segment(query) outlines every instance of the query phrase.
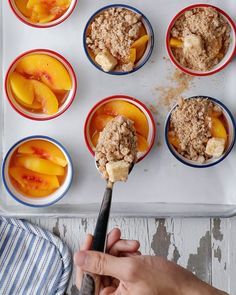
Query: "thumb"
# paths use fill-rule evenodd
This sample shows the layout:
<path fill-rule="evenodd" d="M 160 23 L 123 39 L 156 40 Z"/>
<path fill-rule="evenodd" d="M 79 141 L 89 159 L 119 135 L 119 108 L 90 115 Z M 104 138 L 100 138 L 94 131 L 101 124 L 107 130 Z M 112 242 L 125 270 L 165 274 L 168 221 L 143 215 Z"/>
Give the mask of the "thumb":
<path fill-rule="evenodd" d="M 130 269 L 130 258 L 116 257 L 106 254 L 98 252 L 92 251 L 80 251 L 75 254 L 74 259 L 75 264 L 80 267 L 83 271 L 86 271 L 95 274 L 109 276 L 116 278 L 120 280 L 127 280 L 126 271 L 126 270 Z"/>

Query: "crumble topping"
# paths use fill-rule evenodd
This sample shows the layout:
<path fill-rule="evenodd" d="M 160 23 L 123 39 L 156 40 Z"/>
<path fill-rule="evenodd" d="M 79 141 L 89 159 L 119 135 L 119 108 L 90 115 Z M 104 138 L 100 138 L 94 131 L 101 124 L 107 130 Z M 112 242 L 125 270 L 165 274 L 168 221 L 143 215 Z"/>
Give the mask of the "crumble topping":
<path fill-rule="evenodd" d="M 181 155 L 190 160 L 196 161 L 202 163 L 214 156 L 220 156 L 224 151 L 226 141 L 224 142 L 222 150 L 222 139 L 216 139 L 212 140 L 212 113 L 215 112 L 222 114 L 221 108 L 212 103 L 209 99 L 198 97 L 200 98 L 194 99 L 189 99 L 185 100 L 181 99 L 180 103 L 173 111 L 171 115 L 169 130 L 169 135 L 178 139 L 178 146 L 177 150 Z M 218 153 L 217 155 L 215 151 L 217 143 Z M 218 146 L 221 145 L 221 148 Z"/>
<path fill-rule="evenodd" d="M 130 49 L 133 42 L 139 37 L 140 29 L 142 25 L 141 19 L 141 15 L 124 8 L 109 8 L 101 13 L 99 16 L 95 17 L 90 26 L 87 37 L 86 42 L 87 46 L 93 52 L 95 56 L 101 53 L 109 53 L 120 62 L 116 69 L 118 70 L 127 71 L 131 71 L 135 65 L 129 60 L 130 54 Z"/>
<path fill-rule="evenodd" d="M 171 37 L 175 38 L 178 40 L 182 41 L 182 46 L 172 47 L 172 51 L 175 57 L 180 64 L 190 69 L 198 71 L 209 71 L 223 59 L 228 50 L 230 42 L 230 35 L 231 29 L 227 20 L 215 9 L 211 7 L 199 7 L 185 12 L 175 23 L 171 31 Z"/>
<path fill-rule="evenodd" d="M 98 142 L 95 153 L 95 158 L 98 163 L 99 170 L 102 174 L 104 178 L 108 179 L 109 175 L 107 171 L 106 166 L 108 163 L 121 162 L 123 168 L 125 163 L 129 168 L 131 164 L 136 163 L 137 157 L 137 140 L 136 131 L 133 122 L 126 118 L 122 116 L 117 116 L 107 124 L 103 131 L 100 134 Z M 110 167 L 110 165 L 107 166 Z"/>

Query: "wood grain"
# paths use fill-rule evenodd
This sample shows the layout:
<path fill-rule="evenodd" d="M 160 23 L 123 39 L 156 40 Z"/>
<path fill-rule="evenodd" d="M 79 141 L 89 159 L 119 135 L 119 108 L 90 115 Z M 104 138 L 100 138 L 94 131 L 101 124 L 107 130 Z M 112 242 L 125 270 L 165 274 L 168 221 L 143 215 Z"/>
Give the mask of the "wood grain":
<path fill-rule="evenodd" d="M 140 241 L 142 254 L 159 255 L 176 262 L 182 266 L 187 268 L 203 280 L 233 295 L 236 295 L 236 281 L 234 278 L 236 271 L 236 218 L 228 219 L 199 219 L 169 218 L 165 219 L 143 218 L 112 218 L 110 222 L 109 228 L 118 227 L 121 229 L 123 237 L 129 239 L 136 239 Z M 60 219 L 31 218 L 30 221 L 40 226 L 53 232 L 68 244 L 72 252 L 79 248 L 87 233 L 92 233 L 94 229 L 96 220 L 91 218 L 84 219 L 80 218 L 58 218 Z M 75 273 L 74 270 L 68 288 L 67 295 L 73 295 L 78 294 L 75 284 Z"/>

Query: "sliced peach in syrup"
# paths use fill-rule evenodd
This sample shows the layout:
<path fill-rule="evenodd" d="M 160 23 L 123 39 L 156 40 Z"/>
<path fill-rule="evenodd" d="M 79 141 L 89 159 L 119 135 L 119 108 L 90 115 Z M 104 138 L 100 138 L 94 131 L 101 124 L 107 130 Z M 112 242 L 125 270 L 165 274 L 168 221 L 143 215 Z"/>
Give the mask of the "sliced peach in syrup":
<path fill-rule="evenodd" d="M 42 110 L 42 104 L 36 100 L 35 99 L 31 105 L 29 105 L 25 104 L 19 101 L 20 104 L 24 107 L 31 110 L 35 110 L 39 111 Z"/>
<path fill-rule="evenodd" d="M 182 48 L 183 46 L 183 41 L 179 39 L 175 38 L 170 38 L 169 44 L 170 42 L 170 47 L 178 48 Z"/>
<path fill-rule="evenodd" d="M 108 115 L 115 116 L 121 115 L 133 121 L 136 131 L 141 135 L 146 138 L 148 137 L 149 129 L 148 122 L 144 114 L 139 108 L 128 102 L 120 100 L 115 100 L 108 103 L 103 106 L 103 112 Z"/>
<path fill-rule="evenodd" d="M 29 18 L 31 15 L 31 10 L 27 9 L 27 6 L 28 0 L 15 0 L 15 3 L 18 9 L 24 16 Z"/>
<path fill-rule="evenodd" d="M 23 77 L 23 76 L 16 72 L 13 72 L 10 76 L 10 85 L 13 93 L 19 103 L 21 103 L 21 102 L 27 105 L 31 105 L 33 103 L 34 99 L 34 89 L 29 80 Z"/>
<path fill-rule="evenodd" d="M 137 52 L 136 48 L 130 48 L 130 52 L 129 61 L 133 63 L 135 63 L 137 54 L 135 53 Z"/>
<path fill-rule="evenodd" d="M 212 117 L 212 126 L 211 130 L 212 134 L 212 137 L 221 138 L 225 138 L 223 139 L 227 140 L 227 132 L 224 126 L 224 125 L 220 119 L 215 117 Z"/>
<path fill-rule="evenodd" d="M 140 60 L 145 52 L 148 40 L 149 40 L 149 36 L 146 34 L 147 35 L 143 35 L 132 44 L 131 48 L 137 49 L 136 50 L 136 61 Z"/>
<path fill-rule="evenodd" d="M 9 172 L 10 176 L 22 187 L 26 189 L 32 189 L 37 190 L 35 189 L 44 190 L 52 190 L 58 188 L 59 188 L 60 185 L 58 180 L 56 176 L 46 175 L 40 174 L 29 170 L 22 167 L 10 167 Z"/>
<path fill-rule="evenodd" d="M 66 167 L 67 165 L 67 161 L 64 155 L 60 149 L 52 143 L 47 141 L 41 140 L 32 140 L 22 144 L 18 149 L 19 154 L 32 155 L 36 155 L 40 157 L 51 161 L 56 164 L 61 165 L 59 166 Z"/>
<path fill-rule="evenodd" d="M 100 108 L 98 111 L 96 111 L 91 120 L 89 127 L 89 131 L 90 137 L 92 137 L 94 133 L 98 131 L 102 131 L 108 122 L 113 119 L 113 117 L 109 115 L 104 114 L 102 110 L 102 113 Z"/>
<path fill-rule="evenodd" d="M 46 54 L 29 54 L 20 59 L 16 66 L 16 70 L 20 73 L 28 75 L 37 80 L 40 80 L 52 89 L 55 90 L 71 90 L 72 86 L 72 82 L 69 74 L 67 70 L 62 63 L 55 58 L 50 56 Z"/>
<path fill-rule="evenodd" d="M 222 116 L 222 112 L 220 111 L 213 111 L 211 115 L 212 117 L 217 118 L 221 117 Z"/>
<path fill-rule="evenodd" d="M 147 139 L 142 136 L 139 134 L 137 134 L 137 138 L 138 150 L 140 152 L 146 152 L 148 148 L 149 145 L 148 144 Z"/>
<path fill-rule="evenodd" d="M 144 46 L 145 45 L 146 45 L 149 39 L 149 36 L 148 35 L 144 35 L 142 36 L 138 39 L 135 41 L 134 42 L 131 47 L 131 48 L 135 48 L 137 49 Z"/>
<path fill-rule="evenodd" d="M 102 131 L 109 121 L 110 121 L 115 117 L 113 117 L 109 115 L 103 114 L 101 115 L 95 116 L 92 120 L 91 124 L 93 124 L 93 125 L 97 131 Z"/>
<path fill-rule="evenodd" d="M 175 147 L 175 148 L 179 149 L 180 147 L 179 139 L 175 136 L 173 132 L 169 132 L 168 135 L 168 139 L 169 143 Z"/>
<path fill-rule="evenodd" d="M 41 82 L 35 80 L 31 80 L 31 82 L 34 88 L 34 91 L 36 100 L 42 104 L 43 111 L 48 115 L 52 115 L 58 112 L 59 105 L 58 102 L 57 98 L 50 88 L 46 85 Z"/>
<path fill-rule="evenodd" d="M 44 174 L 49 175 L 59 175 L 57 176 L 64 175 L 65 173 L 65 169 L 61 166 L 54 163 L 48 160 L 39 158 L 32 155 L 33 156 L 27 156 L 17 157 L 15 160 L 15 164 L 16 166 L 20 166 L 35 172 Z"/>
<path fill-rule="evenodd" d="M 20 189 L 24 194 L 25 195 L 29 197 L 33 197 L 37 198 L 46 197 L 50 195 L 55 191 L 53 190 L 47 190 L 31 189 L 26 189 L 21 187 Z"/>
<path fill-rule="evenodd" d="M 92 137 L 91 140 L 92 143 L 94 147 L 96 147 L 99 139 L 100 132 L 95 132 Z"/>

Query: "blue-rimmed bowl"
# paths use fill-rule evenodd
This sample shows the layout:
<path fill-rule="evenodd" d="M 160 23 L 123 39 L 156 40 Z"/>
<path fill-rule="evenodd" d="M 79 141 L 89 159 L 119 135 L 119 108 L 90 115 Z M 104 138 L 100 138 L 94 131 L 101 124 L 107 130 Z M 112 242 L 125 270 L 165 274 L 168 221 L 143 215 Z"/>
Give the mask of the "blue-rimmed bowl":
<path fill-rule="evenodd" d="M 36 135 L 37 136 L 32 136 L 24 138 L 15 143 L 9 150 L 6 155 L 3 162 L 2 169 L 2 176 L 4 185 L 7 191 L 15 200 L 24 205 L 32 207 L 44 207 L 49 206 L 57 202 L 65 196 L 71 185 L 73 177 L 73 168 L 72 161 L 69 154 L 62 144 L 52 138 L 46 136 Z M 65 157 L 68 163 L 67 169 L 67 173 L 64 181 L 60 187 L 55 191 L 51 194 L 45 197 L 35 198 L 37 197 L 29 197 L 24 195 L 17 190 L 13 185 L 10 178 L 9 173 L 9 165 L 13 154 L 22 144 L 32 140 L 42 140 L 50 142 L 56 146 L 61 150 Z"/>
<path fill-rule="evenodd" d="M 168 147 L 173 156 L 182 163 L 191 167 L 198 168 L 205 168 L 213 166 L 223 161 L 229 154 L 233 148 L 233 147 L 235 143 L 236 135 L 236 126 L 234 118 L 232 114 L 228 108 L 220 101 L 212 97 L 199 95 L 200 96 L 195 96 L 185 99 L 191 99 L 204 98 L 208 99 L 214 103 L 214 105 L 218 106 L 220 107 L 227 122 L 228 128 L 228 144 L 226 149 L 223 155 L 219 158 L 212 158 L 208 160 L 204 163 L 199 163 L 195 161 L 190 160 L 184 157 L 180 154 L 177 151 L 173 146 L 173 145 L 169 143 L 168 136 L 170 121 L 172 112 L 177 106 L 178 108 L 178 104 L 175 105 L 169 113 L 166 120 L 165 127 L 165 140 Z"/>
<path fill-rule="evenodd" d="M 83 37 L 83 44 L 85 52 L 88 58 L 93 65 L 98 69 L 105 73 L 113 75 L 124 75 L 132 73 L 144 66 L 149 59 L 152 53 L 154 45 L 154 32 L 151 23 L 143 13 L 137 9 L 131 6 L 123 4 L 113 4 L 101 8 L 94 13 L 90 18 L 88 21 L 84 30 Z M 149 35 L 149 39 L 145 52 L 142 57 L 135 65 L 133 69 L 133 70 L 125 72 L 121 71 L 113 71 L 107 72 L 103 71 L 101 67 L 96 63 L 90 55 L 86 42 L 87 32 L 90 25 L 94 18 L 109 8 L 122 8 L 127 9 L 142 16 L 141 20 L 145 28 L 148 35 Z"/>

